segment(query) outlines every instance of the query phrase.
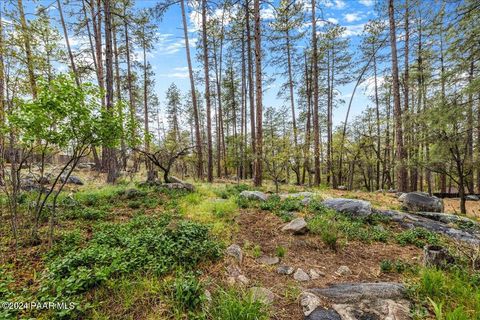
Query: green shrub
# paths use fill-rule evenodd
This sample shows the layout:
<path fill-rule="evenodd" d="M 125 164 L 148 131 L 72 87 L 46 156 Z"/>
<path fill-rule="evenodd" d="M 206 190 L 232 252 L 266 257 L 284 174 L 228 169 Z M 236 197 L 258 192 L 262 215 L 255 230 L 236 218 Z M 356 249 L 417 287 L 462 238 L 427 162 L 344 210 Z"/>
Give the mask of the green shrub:
<path fill-rule="evenodd" d="M 204 289 L 202 284 L 193 273 L 189 272 L 186 273 L 182 272 L 178 272 L 173 280 L 168 283 L 166 291 L 168 297 L 172 303 L 176 313 L 181 313 L 185 312 L 190 313 L 201 310 L 203 302 L 205 301 Z"/>
<path fill-rule="evenodd" d="M 399 244 L 403 246 L 408 245 L 414 245 L 422 249 L 426 244 L 436 245 L 440 245 L 440 239 L 438 235 L 423 228 L 418 227 L 408 230 L 404 231 L 397 235 L 396 239 Z"/>
<path fill-rule="evenodd" d="M 251 206 L 249 200 L 244 197 L 236 196 L 235 201 L 235 202 L 239 208 L 245 209 Z"/>
<path fill-rule="evenodd" d="M 213 300 L 212 312 L 211 318 L 217 320 L 269 320 L 269 314 L 267 306 L 260 301 L 255 301 L 250 294 L 232 289 L 227 290 L 229 291 L 220 290 L 216 293 Z"/>
<path fill-rule="evenodd" d="M 189 270 L 196 266 L 199 262 L 220 258 L 222 250 L 220 244 L 210 235 L 207 227 L 197 223 L 185 221 L 170 221 L 166 218 L 157 220 L 153 218 L 141 216 L 125 224 L 102 224 L 95 229 L 93 236 L 87 246 L 81 249 L 73 250 L 53 260 L 49 264 L 42 284 L 41 293 L 52 298 L 64 299 L 77 296 L 102 283 L 111 277 L 129 274 L 133 272 L 143 272 L 158 275 L 163 275 L 179 267 Z"/>
<path fill-rule="evenodd" d="M 303 206 L 301 199 L 297 198 L 293 198 L 289 197 L 291 198 L 287 198 L 280 202 L 279 209 L 285 211 L 289 212 L 298 211 L 302 210 Z"/>
<path fill-rule="evenodd" d="M 278 246 L 277 246 L 275 250 L 276 252 L 276 256 L 280 258 L 283 258 L 285 255 L 287 251 L 288 250 L 284 247 L 280 245 Z"/>
<path fill-rule="evenodd" d="M 393 271 L 394 265 L 392 261 L 388 259 L 384 259 L 386 260 L 382 260 L 380 264 L 380 268 L 383 273 L 389 273 Z"/>
<path fill-rule="evenodd" d="M 128 202 L 128 207 L 132 209 L 137 209 L 141 207 L 142 206 L 142 202 L 138 200 L 132 200 Z"/>
<path fill-rule="evenodd" d="M 277 195 L 271 195 L 266 201 L 260 202 L 259 207 L 261 208 L 260 209 L 273 212 L 278 209 L 281 201 L 280 197 Z"/>

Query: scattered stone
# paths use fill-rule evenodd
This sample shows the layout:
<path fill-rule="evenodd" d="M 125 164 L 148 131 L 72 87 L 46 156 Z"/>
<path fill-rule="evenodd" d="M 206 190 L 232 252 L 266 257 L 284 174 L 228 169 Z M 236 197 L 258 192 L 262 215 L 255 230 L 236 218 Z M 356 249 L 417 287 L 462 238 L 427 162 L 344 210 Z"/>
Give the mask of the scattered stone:
<path fill-rule="evenodd" d="M 257 263 L 265 265 L 274 265 L 279 263 L 280 261 L 281 260 L 277 257 L 262 256 L 262 257 L 257 258 L 256 261 Z"/>
<path fill-rule="evenodd" d="M 454 262 L 454 258 L 450 255 L 447 249 L 441 246 L 431 245 L 425 245 L 423 253 L 423 262 L 424 266 L 434 267 L 438 267 L 442 268 Z"/>
<path fill-rule="evenodd" d="M 62 175 L 60 178 L 60 180 L 62 183 L 66 181 L 67 184 L 84 185 L 84 183 L 81 179 L 76 176 L 72 175 L 69 176 L 67 180 L 66 175 Z"/>
<path fill-rule="evenodd" d="M 336 303 L 346 303 L 357 302 L 364 299 L 374 300 L 377 299 L 394 299 L 392 300 L 403 298 L 405 294 L 405 288 L 402 284 L 396 283 L 381 282 L 377 283 L 349 283 L 335 284 L 326 288 L 318 288 L 307 290 L 310 292 L 320 296 L 326 297 Z"/>
<path fill-rule="evenodd" d="M 239 245 L 235 244 L 231 244 L 226 250 L 226 253 L 231 256 L 235 258 L 237 261 L 237 262 L 241 264 L 243 260 L 243 254 L 242 250 Z"/>
<path fill-rule="evenodd" d="M 169 176 L 168 179 L 170 183 L 183 183 L 181 184 L 185 183 L 185 182 L 178 178 L 174 176 Z"/>
<path fill-rule="evenodd" d="M 283 228 L 282 226 L 282 231 L 290 232 L 291 233 L 297 235 L 301 234 L 305 234 L 308 230 L 308 227 L 306 221 L 302 218 L 297 218 L 286 224 Z"/>
<path fill-rule="evenodd" d="M 294 279 L 298 281 L 308 281 L 310 280 L 310 276 L 304 271 L 302 269 L 298 268 L 294 274 Z"/>
<path fill-rule="evenodd" d="M 277 272 L 278 274 L 287 275 L 291 275 L 296 270 L 293 267 L 285 265 L 282 265 L 277 267 Z"/>
<path fill-rule="evenodd" d="M 239 196 L 242 197 L 246 198 L 250 200 L 266 201 L 268 197 L 267 196 L 265 193 L 258 191 L 242 191 Z"/>
<path fill-rule="evenodd" d="M 325 276 L 325 274 L 317 269 L 310 269 L 308 273 L 311 279 L 314 280 L 320 278 L 321 276 Z"/>
<path fill-rule="evenodd" d="M 337 275 L 342 276 L 350 275 L 352 272 L 348 266 L 343 265 L 339 267 L 336 272 Z"/>
<path fill-rule="evenodd" d="M 421 192 L 411 192 L 406 194 L 405 198 L 403 200 L 403 204 L 402 209 L 413 212 L 423 211 L 430 212 L 443 212 L 443 200 L 438 198 L 434 196 L 429 196 L 428 194 Z"/>
<path fill-rule="evenodd" d="M 207 303 L 211 303 L 212 299 L 212 296 L 209 290 L 205 289 L 204 294 L 205 298 L 207 302 Z"/>
<path fill-rule="evenodd" d="M 295 198 L 310 198 L 314 196 L 315 194 L 311 192 L 301 192 L 297 193 L 287 194 L 286 197 Z"/>
<path fill-rule="evenodd" d="M 228 276 L 236 278 L 240 275 L 242 274 L 242 272 L 240 268 L 236 265 L 228 265 L 227 268 L 227 272 Z"/>
<path fill-rule="evenodd" d="M 302 292 L 300 296 L 300 303 L 302 307 L 305 316 L 309 316 L 321 303 L 320 299 L 315 294 L 308 292 Z"/>
<path fill-rule="evenodd" d="M 480 201 L 480 198 L 478 196 L 474 195 L 468 195 L 464 198 L 466 198 L 466 200 L 471 201 Z"/>
<path fill-rule="evenodd" d="M 342 185 L 341 185 L 336 188 L 339 190 L 347 190 L 347 187 Z"/>
<path fill-rule="evenodd" d="M 331 199 L 323 200 L 323 205 L 334 210 L 354 216 L 361 216 L 359 217 L 369 216 L 372 212 L 371 203 L 367 201 L 361 200 L 341 198 L 335 198 Z"/>
<path fill-rule="evenodd" d="M 396 189 L 390 188 L 390 190 L 389 188 L 387 192 L 390 193 L 395 193 L 398 191 Z"/>
<path fill-rule="evenodd" d="M 255 301 L 260 301 L 266 304 L 270 304 L 274 302 L 275 296 L 273 292 L 263 287 L 253 287 L 249 289 L 252 295 L 252 299 Z"/>
<path fill-rule="evenodd" d="M 334 310 L 330 310 L 321 308 L 316 308 L 309 316 L 305 317 L 305 320 L 342 320 L 342 319 L 338 313 Z"/>
<path fill-rule="evenodd" d="M 401 193 L 398 197 L 398 201 L 403 203 L 407 195 L 407 193 Z"/>
<path fill-rule="evenodd" d="M 421 216 L 432 220 L 441 222 L 446 224 L 453 223 L 461 223 L 466 225 L 470 224 L 474 225 L 478 225 L 478 223 L 466 217 L 461 216 L 453 214 L 442 213 L 432 212 L 416 212 L 415 215 Z"/>
<path fill-rule="evenodd" d="M 249 280 L 247 277 L 242 274 L 237 277 L 238 281 L 245 285 L 248 285 L 250 281 Z"/>
<path fill-rule="evenodd" d="M 227 280 L 227 284 L 232 285 L 234 285 L 236 282 L 235 277 L 228 277 Z"/>
<path fill-rule="evenodd" d="M 379 232 L 384 232 L 386 231 L 384 227 L 385 226 L 380 225 L 376 225 L 372 228 L 376 231 Z"/>

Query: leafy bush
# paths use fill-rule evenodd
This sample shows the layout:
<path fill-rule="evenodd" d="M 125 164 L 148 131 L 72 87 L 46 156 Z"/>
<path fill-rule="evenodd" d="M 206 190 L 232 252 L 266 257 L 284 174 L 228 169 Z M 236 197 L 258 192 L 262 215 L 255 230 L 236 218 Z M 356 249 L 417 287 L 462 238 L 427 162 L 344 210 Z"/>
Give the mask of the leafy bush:
<path fill-rule="evenodd" d="M 380 268 L 383 273 L 389 273 L 393 271 L 393 262 L 390 260 L 388 259 L 384 259 L 386 260 L 382 260 L 380 264 Z"/>
<path fill-rule="evenodd" d="M 289 197 L 280 202 L 279 209 L 285 211 L 290 212 L 294 211 L 298 211 L 302 210 L 303 206 L 301 200 L 302 199 Z"/>
<path fill-rule="evenodd" d="M 219 290 L 214 297 L 211 318 L 217 320 L 268 320 L 269 316 L 268 309 L 266 305 L 259 301 L 255 301 L 251 295 L 247 293 L 237 291 L 233 289 L 227 290 L 229 291 Z"/>
<path fill-rule="evenodd" d="M 235 202 L 239 208 L 245 209 L 249 207 L 250 205 L 249 201 L 248 199 L 244 197 L 236 196 L 235 198 Z"/>
<path fill-rule="evenodd" d="M 417 227 L 412 229 L 404 231 L 397 235 L 396 239 L 399 244 L 403 246 L 408 245 L 414 245 L 420 248 L 424 247 L 427 244 L 436 245 L 440 245 L 440 239 L 438 235 L 423 228 Z"/>
<path fill-rule="evenodd" d="M 175 312 L 180 314 L 184 312 L 191 313 L 200 311 L 205 300 L 204 288 L 202 284 L 193 273 L 189 272 L 185 273 L 180 271 L 176 274 L 174 279 L 168 282 L 166 289 L 166 293 L 173 305 Z"/>
<path fill-rule="evenodd" d="M 135 272 L 147 272 L 159 275 L 165 274 L 179 267 L 189 270 L 200 262 L 219 258 L 222 252 L 220 244 L 211 237 L 206 226 L 196 223 L 185 221 L 170 221 L 166 218 L 159 220 L 143 216 L 135 218 L 130 222 L 125 224 L 102 224 L 95 231 L 92 239 L 87 246 L 79 250 L 70 251 L 66 255 L 53 260 L 49 265 L 41 290 L 42 294 L 50 296 L 52 300 L 56 298 L 63 299 L 81 294 L 92 288 L 101 284 L 106 280 L 112 277 Z"/>

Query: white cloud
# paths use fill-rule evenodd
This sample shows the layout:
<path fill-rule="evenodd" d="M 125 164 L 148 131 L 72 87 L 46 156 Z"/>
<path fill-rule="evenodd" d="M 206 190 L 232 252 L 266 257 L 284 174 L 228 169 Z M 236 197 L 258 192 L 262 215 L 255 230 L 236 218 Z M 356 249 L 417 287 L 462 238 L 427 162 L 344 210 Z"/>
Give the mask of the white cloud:
<path fill-rule="evenodd" d="M 375 80 L 374 76 L 370 76 L 372 77 L 365 78 L 365 80 L 361 83 L 360 87 L 362 88 L 365 95 L 370 96 L 374 95 L 375 85 Z M 377 76 L 377 86 L 380 87 L 384 84 L 386 80 L 385 77 L 381 76 Z"/>
<path fill-rule="evenodd" d="M 262 8 L 260 11 L 260 13 L 261 19 L 266 20 L 270 20 L 274 19 L 274 12 L 273 8 L 269 7 L 267 8 Z"/>
<path fill-rule="evenodd" d="M 324 6 L 328 8 L 330 8 L 343 9 L 346 5 L 346 3 L 342 0 L 325 0 L 323 3 Z"/>
<path fill-rule="evenodd" d="M 359 3 L 363 5 L 368 7 L 374 5 L 374 0 L 359 0 Z"/>
<path fill-rule="evenodd" d="M 182 38 L 174 37 L 174 35 L 172 34 L 167 33 L 163 34 L 158 34 L 159 39 L 155 45 L 154 52 L 160 55 L 168 55 L 177 53 L 180 49 L 184 48 L 184 39 Z M 189 39 L 193 43 L 194 43 L 194 39 Z"/>
<path fill-rule="evenodd" d="M 351 25 L 345 26 L 346 30 L 343 34 L 344 37 L 356 36 L 361 34 L 364 29 L 364 23 L 360 23 L 362 24 Z"/>
<path fill-rule="evenodd" d="M 350 23 L 353 22 L 360 20 L 361 20 L 361 16 L 360 18 L 359 13 L 346 13 L 348 14 L 344 14 L 344 19 L 348 22 Z"/>
<path fill-rule="evenodd" d="M 327 22 L 328 20 L 329 22 L 334 24 L 338 24 L 339 20 L 338 22 L 338 19 L 330 17 L 331 18 L 327 18 Z"/>

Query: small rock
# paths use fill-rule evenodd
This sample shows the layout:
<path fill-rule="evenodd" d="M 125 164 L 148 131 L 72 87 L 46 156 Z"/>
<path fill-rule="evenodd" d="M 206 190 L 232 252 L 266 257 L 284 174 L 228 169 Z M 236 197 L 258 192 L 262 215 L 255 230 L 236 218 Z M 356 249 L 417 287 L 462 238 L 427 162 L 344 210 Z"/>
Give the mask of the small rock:
<path fill-rule="evenodd" d="M 236 265 L 228 265 L 226 269 L 227 269 L 227 275 L 235 278 L 242 274 L 242 272 L 240 268 Z"/>
<path fill-rule="evenodd" d="M 226 249 L 226 253 L 231 256 L 233 257 L 241 264 L 243 259 L 243 255 L 242 250 L 239 245 L 235 244 L 232 244 Z"/>
<path fill-rule="evenodd" d="M 130 189 L 125 190 L 123 194 L 124 198 L 129 199 L 133 199 L 144 195 L 146 193 L 144 193 L 137 189 L 132 188 Z"/>
<path fill-rule="evenodd" d="M 390 193 L 395 193 L 398 191 L 396 189 L 390 188 L 390 190 L 389 188 L 387 192 Z"/>
<path fill-rule="evenodd" d="M 317 269 L 310 269 L 309 271 L 309 275 L 312 280 L 314 280 L 320 278 L 321 276 L 325 276 L 325 274 Z"/>
<path fill-rule="evenodd" d="M 267 196 L 265 193 L 258 191 L 242 191 L 239 196 L 242 197 L 246 198 L 250 200 L 266 201 L 268 197 Z"/>
<path fill-rule="evenodd" d="M 403 202 L 405 199 L 407 195 L 407 193 L 401 193 L 398 197 L 398 201 L 401 202 Z"/>
<path fill-rule="evenodd" d="M 347 190 L 347 187 L 342 185 L 341 185 L 336 188 L 339 190 Z"/>
<path fill-rule="evenodd" d="M 381 225 L 376 225 L 372 228 L 376 231 L 379 232 L 384 232 L 386 231 L 384 227 Z"/>
<path fill-rule="evenodd" d="M 274 265 L 278 263 L 280 261 L 278 257 L 275 257 L 263 256 L 261 257 L 256 259 L 256 262 L 260 264 L 267 265 Z"/>
<path fill-rule="evenodd" d="M 309 316 L 321 303 L 320 299 L 315 294 L 308 292 L 302 292 L 300 296 L 300 303 L 302 307 L 305 316 Z"/>
<path fill-rule="evenodd" d="M 300 234 L 305 234 L 308 230 L 307 224 L 304 218 L 297 218 L 286 224 L 282 229 L 282 231 L 284 231 L 292 233 L 297 235 Z"/>
<path fill-rule="evenodd" d="M 343 265 L 339 267 L 336 272 L 337 275 L 342 276 L 350 275 L 352 272 L 348 266 Z"/>
<path fill-rule="evenodd" d="M 298 268 L 294 274 L 294 279 L 298 281 L 308 281 L 310 280 L 310 276 L 304 271 L 302 269 Z"/>
<path fill-rule="evenodd" d="M 277 267 L 277 273 L 279 274 L 286 275 L 290 275 L 296 270 L 293 267 L 285 265 L 284 265 Z"/>
<path fill-rule="evenodd" d="M 237 278 L 239 282 L 240 282 L 245 285 L 248 285 L 250 281 L 249 280 L 246 276 L 242 275 L 239 275 Z"/>
<path fill-rule="evenodd" d="M 338 313 L 334 310 L 325 309 L 321 308 L 316 308 L 309 316 L 305 317 L 305 320 L 342 320 L 342 319 Z"/>
<path fill-rule="evenodd" d="M 207 303 L 211 303 L 212 299 L 212 296 L 209 290 L 206 289 L 204 292 L 205 300 L 206 298 Z"/>
<path fill-rule="evenodd" d="M 253 301 L 260 301 L 266 304 L 270 304 L 274 302 L 275 296 L 273 292 L 263 287 L 251 287 L 250 290 L 252 297 Z"/>
<path fill-rule="evenodd" d="M 227 279 L 227 283 L 230 285 L 234 285 L 236 281 L 235 278 L 236 277 L 228 277 Z"/>
<path fill-rule="evenodd" d="M 73 175 L 70 175 L 67 180 L 66 175 L 62 175 L 60 178 L 60 181 L 63 183 L 66 179 L 66 183 L 71 184 L 80 185 L 84 185 L 84 182 L 79 178 Z"/>

